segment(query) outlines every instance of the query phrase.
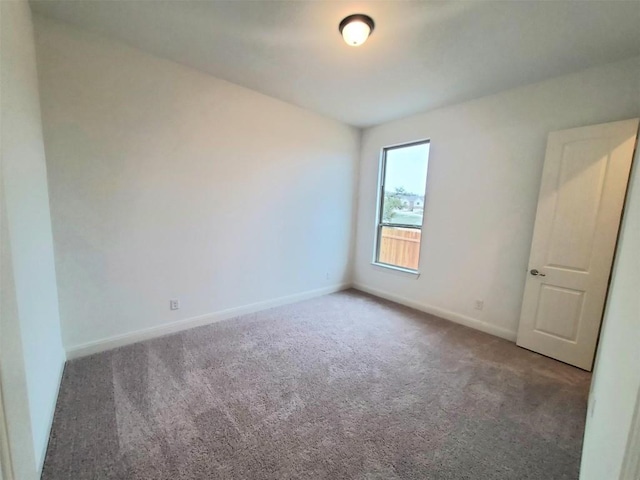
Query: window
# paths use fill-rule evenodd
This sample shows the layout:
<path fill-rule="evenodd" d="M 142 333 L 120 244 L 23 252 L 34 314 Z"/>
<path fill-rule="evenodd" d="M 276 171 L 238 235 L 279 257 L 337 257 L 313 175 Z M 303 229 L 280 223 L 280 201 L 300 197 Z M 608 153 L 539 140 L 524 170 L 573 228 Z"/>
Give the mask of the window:
<path fill-rule="evenodd" d="M 424 210 L 429 151 L 430 145 L 429 141 L 420 141 L 407 144 L 384 148 L 382 154 L 376 244 L 375 263 L 414 271 L 418 269 Z"/>

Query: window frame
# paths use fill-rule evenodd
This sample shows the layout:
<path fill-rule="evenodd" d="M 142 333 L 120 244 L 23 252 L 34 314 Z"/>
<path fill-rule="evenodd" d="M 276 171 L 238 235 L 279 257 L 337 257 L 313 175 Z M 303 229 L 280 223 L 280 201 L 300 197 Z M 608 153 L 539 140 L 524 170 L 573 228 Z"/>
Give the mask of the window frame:
<path fill-rule="evenodd" d="M 372 264 L 377 266 L 408 273 L 419 276 L 420 256 L 417 269 L 413 269 L 379 261 L 382 230 L 385 227 L 414 229 L 421 231 L 420 246 L 420 250 L 422 247 L 422 232 L 424 225 L 424 212 L 420 226 L 410 225 L 383 221 L 384 205 L 384 191 L 386 178 L 387 160 L 387 153 L 393 150 L 427 144 L 430 146 L 431 140 L 428 138 L 419 140 L 391 145 L 381 148 L 379 167 L 378 194 L 376 217 L 376 230 L 374 238 L 374 247 Z M 424 179 L 425 183 L 425 199 L 423 203 L 423 213 L 426 206 L 426 201 L 429 165 L 429 155 L 427 158 L 427 174 Z"/>

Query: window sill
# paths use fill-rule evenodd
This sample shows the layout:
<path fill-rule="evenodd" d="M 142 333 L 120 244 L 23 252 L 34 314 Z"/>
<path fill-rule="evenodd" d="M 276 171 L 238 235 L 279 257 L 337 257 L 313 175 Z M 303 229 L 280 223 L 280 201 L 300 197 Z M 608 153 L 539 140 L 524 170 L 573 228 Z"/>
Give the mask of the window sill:
<path fill-rule="evenodd" d="M 418 279 L 420 276 L 420 272 L 418 271 L 408 269 L 387 264 L 380 263 L 376 262 L 371 262 L 371 265 L 377 268 L 380 268 L 395 273 L 405 276 L 409 276 L 415 278 L 413 279 Z"/>

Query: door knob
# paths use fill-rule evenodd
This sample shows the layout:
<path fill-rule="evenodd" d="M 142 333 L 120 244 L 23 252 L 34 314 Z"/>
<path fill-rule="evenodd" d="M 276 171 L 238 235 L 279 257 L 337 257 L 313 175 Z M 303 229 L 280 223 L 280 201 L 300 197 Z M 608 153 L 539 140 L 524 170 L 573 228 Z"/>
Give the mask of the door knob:
<path fill-rule="evenodd" d="M 530 274 L 534 276 L 546 276 L 546 274 L 540 272 L 536 269 L 532 269 L 531 271 L 530 269 Z"/>

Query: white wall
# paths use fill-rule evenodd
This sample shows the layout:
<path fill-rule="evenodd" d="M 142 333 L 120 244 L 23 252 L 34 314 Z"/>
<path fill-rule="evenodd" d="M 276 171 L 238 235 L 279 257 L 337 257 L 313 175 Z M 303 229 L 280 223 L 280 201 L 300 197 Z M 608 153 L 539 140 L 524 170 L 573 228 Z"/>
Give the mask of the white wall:
<path fill-rule="evenodd" d="M 1 6 L 2 119 L 1 140 L 3 196 L 3 241 L 2 255 L 3 303 L 1 352 L 3 391 L 7 408 L 16 407 L 17 417 L 8 414 L 10 434 L 16 429 L 20 430 L 20 439 L 13 446 L 14 451 L 18 448 L 16 466 L 23 474 L 20 478 L 29 478 L 43 462 L 65 356 L 61 341 L 45 157 L 43 143 L 32 25 L 29 5 L 24 1 L 2 1 Z M 25 435 L 22 430 L 28 423 L 24 415 L 25 392 L 27 397 L 33 446 L 30 454 L 23 452 Z M 35 464 L 27 465 L 31 460 L 35 455 Z"/>
<path fill-rule="evenodd" d="M 349 252 L 355 227 L 353 223 L 359 131 L 316 114 L 109 40 L 44 18 L 36 18 L 36 34 L 64 346 L 71 350 L 132 332 L 169 325 L 177 321 L 319 289 L 326 291 L 349 280 Z M 177 311 L 169 311 L 169 299 L 180 298 L 182 307 Z"/>
<path fill-rule="evenodd" d="M 640 116 L 640 56 L 633 59 L 588 70 L 370 128 L 364 131 L 361 156 L 357 239 L 354 278 L 358 287 L 507 338 L 515 338 L 519 317 L 547 136 L 550 131 Z M 424 138 L 431 138 L 429 173 L 419 279 L 372 265 L 379 158 L 381 147 Z M 484 310 L 473 309 L 475 299 L 484 300 Z"/>
<path fill-rule="evenodd" d="M 634 169 L 623 220 L 607 307 L 596 361 L 589 405 L 580 478 L 585 480 L 618 479 L 620 473 L 637 397 L 640 392 L 640 299 L 639 295 L 640 274 L 640 150 L 636 150 Z"/>

